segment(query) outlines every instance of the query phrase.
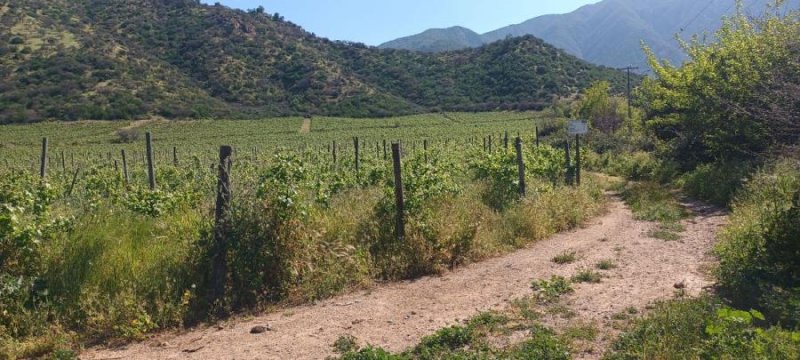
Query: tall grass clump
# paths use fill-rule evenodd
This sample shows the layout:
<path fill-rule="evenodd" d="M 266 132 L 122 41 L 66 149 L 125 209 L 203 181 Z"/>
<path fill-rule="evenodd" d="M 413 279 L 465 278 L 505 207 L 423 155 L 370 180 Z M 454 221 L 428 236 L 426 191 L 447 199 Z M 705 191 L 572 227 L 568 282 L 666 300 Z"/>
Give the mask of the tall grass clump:
<path fill-rule="evenodd" d="M 735 194 L 744 184 L 747 178 L 753 171 L 753 165 L 748 162 L 734 162 L 720 162 L 700 165 L 694 170 L 680 176 L 675 182 L 677 185 L 689 195 L 695 198 L 707 201 L 719 206 L 728 206 L 734 198 Z"/>
<path fill-rule="evenodd" d="M 800 167 L 796 161 L 785 160 L 759 171 L 745 186 L 744 190 L 734 203 L 729 226 L 722 231 L 719 244 L 716 250 L 720 260 L 718 275 L 721 286 L 739 303 L 755 306 L 764 311 L 770 320 L 790 326 L 797 326 L 800 321 L 800 249 Z"/>

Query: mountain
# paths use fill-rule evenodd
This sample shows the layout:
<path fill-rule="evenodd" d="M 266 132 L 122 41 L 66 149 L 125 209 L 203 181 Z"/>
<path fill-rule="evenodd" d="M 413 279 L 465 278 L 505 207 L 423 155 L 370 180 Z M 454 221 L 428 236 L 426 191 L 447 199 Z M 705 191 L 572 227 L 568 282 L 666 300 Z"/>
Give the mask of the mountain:
<path fill-rule="evenodd" d="M 473 31 L 463 27 L 453 27 L 444 29 L 431 29 L 417 35 L 398 39 L 388 42 L 379 46 L 379 48 L 386 49 L 397 49 L 412 50 L 426 52 L 437 52 L 459 50 L 467 48 L 474 48 L 484 45 L 484 41 L 481 36 Z"/>
<path fill-rule="evenodd" d="M 687 58 L 674 36 L 688 39 L 693 35 L 709 34 L 720 27 L 722 17 L 736 12 L 735 0 L 708 0 L 704 1 L 688 0 L 605 0 L 598 3 L 582 7 L 568 14 L 540 16 L 519 24 L 492 31 L 481 36 L 484 44 L 522 35 L 534 35 L 573 55 L 594 63 L 614 67 L 633 65 L 646 70 L 647 64 L 641 46 L 642 42 L 652 49 L 659 58 L 666 59 L 675 64 L 679 64 Z M 756 16 L 762 13 L 773 0 L 748 0 L 743 3 L 745 12 Z M 414 50 L 429 49 L 431 44 L 423 42 L 427 37 L 406 37 L 405 44 L 419 44 Z M 455 43 L 458 38 L 436 40 L 440 42 L 450 42 L 452 47 L 471 46 L 466 43 Z M 779 11 L 800 6 L 800 0 L 789 0 Z"/>
<path fill-rule="evenodd" d="M 293 23 L 259 9 L 248 11 L 235 10 L 219 5 L 204 5 L 195 0 L 17 0 L 0 4 L 0 123 L 25 122 L 53 119 L 130 119 L 156 115 L 171 118 L 196 117 L 255 117 L 304 114 L 352 116 L 383 116 L 442 110 L 535 109 L 551 102 L 554 97 L 571 95 L 598 79 L 610 80 L 621 90 L 625 76 L 616 70 L 591 65 L 530 36 L 506 40 L 482 48 L 435 54 L 396 50 L 382 50 L 356 43 L 336 42 L 314 36 Z"/>

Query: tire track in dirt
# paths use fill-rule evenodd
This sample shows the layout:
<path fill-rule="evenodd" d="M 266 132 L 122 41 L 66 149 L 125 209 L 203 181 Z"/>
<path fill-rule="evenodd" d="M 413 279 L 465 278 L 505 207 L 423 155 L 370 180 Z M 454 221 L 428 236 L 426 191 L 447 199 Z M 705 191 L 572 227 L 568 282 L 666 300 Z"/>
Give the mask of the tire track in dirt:
<path fill-rule="evenodd" d="M 354 335 L 360 343 L 376 345 L 392 351 L 401 351 L 416 344 L 423 337 L 443 327 L 453 325 L 484 311 L 506 309 L 511 300 L 531 294 L 530 281 L 558 275 L 569 277 L 582 268 L 592 268 L 601 260 L 613 260 L 619 267 L 610 271 L 600 284 L 577 284 L 574 293 L 563 298 L 562 302 L 578 315 L 570 319 L 553 316 L 543 317 L 541 321 L 559 331 L 576 323 L 595 323 L 601 334 L 593 343 L 586 344 L 576 358 L 598 359 L 617 333 L 610 322 L 612 316 L 632 307 L 642 312 L 652 302 L 673 297 L 676 283 L 685 284 L 684 293 L 696 297 L 711 283 L 704 271 L 715 260 L 707 254 L 713 246 L 716 230 L 726 222 L 726 215 L 713 209 L 703 209 L 684 223 L 686 227 L 682 240 L 670 242 L 647 237 L 647 232 L 657 227 L 655 223 L 634 220 L 631 211 L 617 198 L 610 202 L 608 213 L 587 223 L 584 228 L 556 235 L 518 252 L 461 268 L 443 275 L 411 281 L 389 284 L 309 305 L 284 309 L 252 318 L 235 319 L 223 324 L 158 335 L 148 341 L 116 349 L 90 349 L 82 355 L 84 359 L 322 359 L 333 354 L 332 344 L 342 335 Z M 577 251 L 579 260 L 569 265 L 555 265 L 550 259 L 565 251 Z M 250 334 L 250 329 L 257 325 L 268 325 L 270 331 L 257 335 Z"/>

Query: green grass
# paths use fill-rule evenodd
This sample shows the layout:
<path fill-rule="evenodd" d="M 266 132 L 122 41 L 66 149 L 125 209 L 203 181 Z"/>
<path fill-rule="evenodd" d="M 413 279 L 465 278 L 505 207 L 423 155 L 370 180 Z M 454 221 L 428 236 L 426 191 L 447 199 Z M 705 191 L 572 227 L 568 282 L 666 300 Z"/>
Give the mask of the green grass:
<path fill-rule="evenodd" d="M 554 302 L 564 295 L 574 292 L 574 290 L 571 286 L 569 281 L 565 278 L 560 276 L 553 276 L 548 280 L 543 279 L 541 280 L 536 280 L 532 282 L 531 287 L 536 293 L 540 301 L 546 303 Z"/>
<path fill-rule="evenodd" d="M 504 211 L 496 211 L 480 197 L 487 183 L 475 179 L 467 163 L 482 154 L 481 137 L 507 130 L 531 133 L 530 120 L 520 121 L 515 113 L 457 114 L 459 125 L 434 114 L 391 119 L 314 118 L 311 134 L 300 134 L 301 118 L 268 119 L 263 121 L 131 122 L 84 122 L 4 126 L 0 136 L 0 146 L 10 162 L 0 164 L 0 199 L 16 206 L 0 208 L 0 224 L 9 219 L 11 227 L 0 226 L 0 234 L 30 246 L 32 253 L 6 248 L 7 242 L 0 243 L 0 251 L 9 250 L 15 260 L 4 263 L 4 272 L 30 280 L 29 286 L 45 286 L 47 296 L 34 301 L 29 291 L 0 298 L 5 313 L 0 313 L 0 354 L 10 357 L 33 357 L 101 342 L 122 342 L 141 339 L 151 332 L 215 319 L 215 315 L 263 308 L 277 302 L 300 304 L 371 286 L 374 281 L 405 279 L 436 273 L 519 249 L 553 234 L 576 227 L 603 210 L 606 201 L 602 183 L 588 173 L 579 189 L 530 174 L 528 197 L 514 200 Z M 236 147 L 231 176 L 235 191 L 230 227 L 226 232 L 229 274 L 224 298 L 214 304 L 209 297 L 213 233 L 217 151 L 220 143 L 229 143 Z M 407 206 L 406 238 L 401 242 L 394 241 L 391 169 L 382 157 L 382 139 L 402 139 L 407 153 L 403 159 Z M 157 192 L 147 190 L 142 139 L 120 144 L 117 130 L 130 127 L 154 133 Z M 46 187 L 35 175 L 41 136 L 49 136 L 51 157 Z M 113 163 L 125 149 L 132 181 L 126 187 Z M 352 136 L 361 136 L 361 173 L 355 174 Z M 422 160 L 421 139 L 431 140 L 428 163 Z M 68 193 L 75 168 L 81 168 L 74 191 Z M 172 165 L 172 146 L 178 147 L 179 165 Z M 337 163 L 327 150 L 337 141 Z M 456 184 L 453 191 L 441 190 L 444 183 Z M 531 307 L 527 317 L 534 318 L 537 311 Z"/>
<path fill-rule="evenodd" d="M 582 269 L 570 279 L 575 283 L 592 283 L 594 284 L 602 282 L 602 274 L 601 274 L 590 269 Z"/>
<path fill-rule="evenodd" d="M 556 256 L 552 259 L 552 262 L 561 265 L 574 263 L 577 259 L 577 253 L 574 251 L 566 251 Z"/>
<path fill-rule="evenodd" d="M 610 270 L 614 269 L 618 267 L 616 263 L 612 260 L 602 260 L 595 265 L 596 268 L 600 270 Z"/>
<path fill-rule="evenodd" d="M 671 224 L 676 223 L 685 218 L 689 215 L 685 208 L 681 206 L 674 194 L 657 183 L 651 182 L 640 182 L 636 183 L 629 183 L 621 189 L 621 196 L 630 207 L 633 212 L 636 219 L 648 221 L 655 221 L 667 224 Z"/>
<path fill-rule="evenodd" d="M 416 346 L 405 352 L 393 354 L 380 348 L 369 346 L 344 353 L 339 359 L 357 360 L 380 359 L 400 360 L 447 359 L 540 359 L 565 360 L 570 358 L 570 338 L 556 335 L 553 331 L 529 319 L 512 319 L 496 313 L 483 313 L 470 320 L 465 326 L 454 326 L 438 330 L 434 334 L 424 337 Z M 528 334 L 523 341 L 506 348 L 497 348 L 491 345 L 493 339 L 509 334 L 521 328 L 527 329 Z M 590 329 L 585 329 L 576 329 L 575 334 L 576 338 L 589 336 Z M 348 338 L 348 344 L 355 342 Z"/>

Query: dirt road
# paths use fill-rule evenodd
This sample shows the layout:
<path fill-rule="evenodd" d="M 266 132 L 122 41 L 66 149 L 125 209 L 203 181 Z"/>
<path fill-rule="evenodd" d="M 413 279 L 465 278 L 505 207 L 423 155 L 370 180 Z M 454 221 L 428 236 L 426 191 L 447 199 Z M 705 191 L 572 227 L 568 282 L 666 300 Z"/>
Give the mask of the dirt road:
<path fill-rule="evenodd" d="M 354 335 L 360 342 L 380 346 L 393 351 L 400 351 L 414 345 L 424 336 L 488 310 L 504 310 L 510 300 L 531 294 L 530 281 L 557 275 L 570 276 L 583 268 L 591 268 L 601 260 L 612 260 L 618 267 L 609 271 L 601 283 L 575 285 L 576 292 L 567 296 L 562 302 L 578 315 L 566 320 L 555 315 L 541 320 L 558 331 L 577 322 L 596 324 L 601 335 L 575 357 L 597 359 L 616 333 L 608 321 L 614 315 L 635 307 L 640 313 L 652 302 L 673 297 L 678 286 L 688 295 L 695 296 L 710 284 L 704 271 L 714 260 L 707 254 L 713 245 L 715 232 L 726 220 L 725 215 L 712 209 L 698 208 L 694 217 L 684 222 L 686 229 L 679 241 L 665 241 L 646 236 L 657 224 L 635 220 L 623 203 L 615 199 L 610 204 L 609 212 L 576 231 L 560 234 L 513 254 L 464 267 L 441 276 L 382 286 L 311 305 L 287 309 L 254 318 L 233 320 L 221 325 L 159 335 L 150 340 L 120 349 L 91 349 L 81 356 L 85 359 L 322 359 L 333 354 L 332 345 L 341 335 Z M 550 260 L 564 251 L 577 251 L 578 261 L 568 265 L 557 265 Z M 251 328 L 258 325 L 268 326 L 271 330 L 261 334 L 250 334 Z"/>

